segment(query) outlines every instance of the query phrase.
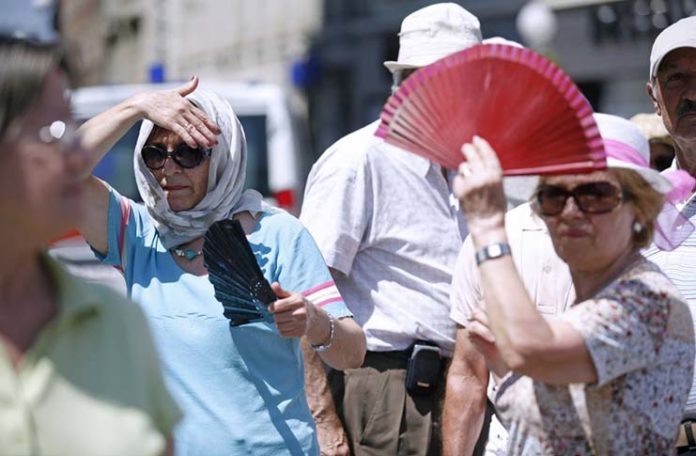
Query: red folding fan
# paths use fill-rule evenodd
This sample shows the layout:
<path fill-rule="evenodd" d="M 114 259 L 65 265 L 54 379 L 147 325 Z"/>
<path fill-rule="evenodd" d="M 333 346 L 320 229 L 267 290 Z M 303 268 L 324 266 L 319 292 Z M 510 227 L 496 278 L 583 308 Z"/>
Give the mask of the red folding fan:
<path fill-rule="evenodd" d="M 381 122 L 376 134 L 387 142 L 453 169 L 463 161 L 461 146 L 477 135 L 486 139 L 497 152 L 505 175 L 545 174 L 587 172 L 606 168 L 605 154 L 600 136 L 592 115 L 592 108 L 568 76 L 548 59 L 528 49 L 498 44 L 483 44 L 453 54 L 415 72 L 388 100 L 381 113 Z"/>

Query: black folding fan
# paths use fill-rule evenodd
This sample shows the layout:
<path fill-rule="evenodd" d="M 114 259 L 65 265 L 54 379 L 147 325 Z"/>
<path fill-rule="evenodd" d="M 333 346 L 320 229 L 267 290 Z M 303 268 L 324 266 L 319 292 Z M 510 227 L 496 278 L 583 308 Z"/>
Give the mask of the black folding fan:
<path fill-rule="evenodd" d="M 226 219 L 216 222 L 209 228 L 205 236 L 203 249 L 204 263 L 209 273 L 209 279 L 214 287 L 216 299 L 222 303 L 224 310 L 224 316 L 229 319 L 231 326 L 235 326 L 271 318 L 265 307 L 277 299 L 259 266 L 248 242 L 245 232 L 238 221 Z"/>

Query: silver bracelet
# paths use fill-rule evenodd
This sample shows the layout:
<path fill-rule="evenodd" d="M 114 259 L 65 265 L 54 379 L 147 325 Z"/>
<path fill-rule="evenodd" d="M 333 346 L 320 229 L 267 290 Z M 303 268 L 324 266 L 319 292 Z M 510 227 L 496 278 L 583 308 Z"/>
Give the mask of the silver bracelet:
<path fill-rule="evenodd" d="M 325 343 L 316 345 L 314 344 L 310 344 L 313 349 L 317 352 L 323 352 L 328 350 L 332 345 L 334 339 L 335 333 L 335 319 L 327 312 L 326 314 L 329 319 L 330 325 L 330 333 L 328 339 Z"/>

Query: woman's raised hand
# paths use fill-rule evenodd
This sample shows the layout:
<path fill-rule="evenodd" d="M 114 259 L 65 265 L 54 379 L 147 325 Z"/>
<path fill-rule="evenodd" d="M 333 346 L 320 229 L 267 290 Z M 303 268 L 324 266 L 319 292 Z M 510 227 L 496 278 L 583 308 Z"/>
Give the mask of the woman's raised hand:
<path fill-rule="evenodd" d="M 504 216 L 507 206 L 502 183 L 502 170 L 496 154 L 487 141 L 475 135 L 473 141 L 462 146 L 462 151 L 466 159 L 460 166 L 453 184 L 453 190 L 455 195 L 460 201 L 462 209 L 466 213 L 469 230 L 474 236 L 490 230 L 504 227 Z"/>
<path fill-rule="evenodd" d="M 181 87 L 171 90 L 163 90 L 136 95 L 133 99 L 144 117 L 161 127 L 172 131 L 177 134 L 191 147 L 197 147 L 210 148 L 217 144 L 217 135 L 221 132 L 217 125 L 213 122 L 199 109 L 189 101 L 185 97 L 198 87 L 199 79 L 195 76 Z"/>

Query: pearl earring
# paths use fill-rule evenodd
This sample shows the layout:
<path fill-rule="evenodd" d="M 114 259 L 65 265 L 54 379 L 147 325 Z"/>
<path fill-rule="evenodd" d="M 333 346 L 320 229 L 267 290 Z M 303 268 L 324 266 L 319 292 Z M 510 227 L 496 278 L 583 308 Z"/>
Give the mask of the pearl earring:
<path fill-rule="evenodd" d="M 644 227 L 643 226 L 640 222 L 636 221 L 635 220 L 632 226 L 632 229 L 635 234 L 639 234 L 643 231 Z"/>

